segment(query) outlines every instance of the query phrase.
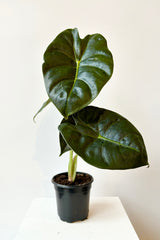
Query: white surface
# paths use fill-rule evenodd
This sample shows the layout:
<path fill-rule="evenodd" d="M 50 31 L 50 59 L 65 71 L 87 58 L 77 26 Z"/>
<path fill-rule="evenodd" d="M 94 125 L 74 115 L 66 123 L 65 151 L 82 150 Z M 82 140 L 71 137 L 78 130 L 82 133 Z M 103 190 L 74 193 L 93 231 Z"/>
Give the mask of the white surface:
<path fill-rule="evenodd" d="M 160 0 L 83 0 L 79 1 L 73 0 L 0 0 L 0 125 L 0 239 L 5 240 L 13 239 L 28 207 L 33 199 L 37 197 L 53 197 L 53 187 L 50 182 L 53 175 L 67 170 L 68 158 L 67 154 L 59 158 L 58 126 L 62 118 L 56 108 L 49 106 L 37 117 L 37 123 L 33 124 L 32 117 L 47 98 L 41 68 L 43 60 L 43 53 L 48 45 L 58 33 L 69 27 L 78 27 L 82 39 L 86 34 L 101 33 L 108 41 L 108 45 L 113 54 L 115 64 L 113 75 L 92 105 L 116 111 L 126 117 L 137 127 L 144 137 L 149 157 L 150 168 L 142 168 L 129 171 L 110 171 L 93 168 L 78 157 L 78 170 L 88 172 L 93 175 L 94 179 L 91 196 L 119 196 L 141 240 L 160 240 L 160 213 L 159 209 L 160 197 L 160 153 L 159 148 L 160 124 Z"/>
<path fill-rule="evenodd" d="M 107 240 L 139 240 L 130 222 L 120 201 L 118 197 L 102 197 L 100 198 L 95 198 L 91 199 L 89 217 L 87 220 L 73 223 L 68 223 L 61 221 L 57 215 L 56 210 L 56 206 L 55 199 L 51 198 L 38 198 L 33 201 L 22 224 L 19 232 L 15 240 L 66 240 L 70 239 L 83 240 L 81 239 L 88 240 Z"/>

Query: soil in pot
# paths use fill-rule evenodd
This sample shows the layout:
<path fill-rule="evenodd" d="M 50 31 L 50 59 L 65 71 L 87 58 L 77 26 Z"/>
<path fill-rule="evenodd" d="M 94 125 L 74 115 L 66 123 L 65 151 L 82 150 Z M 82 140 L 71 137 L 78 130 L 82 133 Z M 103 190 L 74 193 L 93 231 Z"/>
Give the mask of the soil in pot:
<path fill-rule="evenodd" d="M 76 176 L 75 181 L 73 182 L 68 181 L 68 176 L 67 174 L 63 174 L 55 176 L 54 181 L 59 184 L 66 185 L 73 185 L 71 186 L 75 185 L 76 187 L 76 185 L 80 186 L 78 185 L 83 185 L 88 183 L 92 181 L 92 177 L 89 175 L 85 173 L 77 173 Z"/>

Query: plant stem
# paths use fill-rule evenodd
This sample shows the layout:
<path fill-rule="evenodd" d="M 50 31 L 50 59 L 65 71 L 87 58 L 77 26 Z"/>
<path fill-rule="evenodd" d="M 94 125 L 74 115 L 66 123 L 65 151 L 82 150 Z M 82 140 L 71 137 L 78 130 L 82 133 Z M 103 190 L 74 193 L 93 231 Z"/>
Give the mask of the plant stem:
<path fill-rule="evenodd" d="M 76 175 L 77 163 L 77 159 L 78 155 L 76 154 L 73 158 L 73 149 L 72 151 L 71 149 L 70 154 L 68 169 L 68 181 L 73 182 L 74 182 Z"/>

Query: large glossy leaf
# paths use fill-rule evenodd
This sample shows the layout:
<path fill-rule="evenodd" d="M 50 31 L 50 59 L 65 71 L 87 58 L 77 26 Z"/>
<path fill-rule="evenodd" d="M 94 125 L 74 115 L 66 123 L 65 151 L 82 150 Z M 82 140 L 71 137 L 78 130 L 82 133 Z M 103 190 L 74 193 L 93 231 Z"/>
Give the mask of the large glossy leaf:
<path fill-rule="evenodd" d="M 146 149 L 141 135 L 137 129 L 126 119 L 120 115 L 114 112 L 100 108 L 90 106 L 83 109 L 77 113 L 72 115 L 74 121 L 70 122 L 69 119 L 59 125 L 59 130 L 66 142 L 70 147 L 72 149 L 87 162 L 92 165 L 100 168 L 111 169 L 128 169 L 148 165 Z"/>
<path fill-rule="evenodd" d="M 112 74 L 113 70 L 113 60 L 112 55 L 107 46 L 106 39 L 102 35 L 98 34 L 88 35 L 83 39 L 79 38 L 79 34 L 77 29 L 67 29 L 59 34 L 48 47 L 44 54 L 43 72 L 46 89 L 49 97 L 64 117 L 66 118 L 70 115 L 80 110 L 91 103 L 96 97 L 99 93 L 102 88 L 110 78 Z"/>

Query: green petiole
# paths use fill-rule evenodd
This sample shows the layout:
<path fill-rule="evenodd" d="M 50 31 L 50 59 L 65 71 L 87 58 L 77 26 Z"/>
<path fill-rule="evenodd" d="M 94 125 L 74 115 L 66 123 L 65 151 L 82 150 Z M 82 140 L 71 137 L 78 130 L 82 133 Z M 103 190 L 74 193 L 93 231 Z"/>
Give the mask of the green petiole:
<path fill-rule="evenodd" d="M 76 154 L 73 158 L 73 149 L 72 151 L 71 149 L 70 154 L 68 169 L 68 181 L 73 182 L 75 181 L 76 175 L 77 163 L 77 159 L 78 155 Z"/>

